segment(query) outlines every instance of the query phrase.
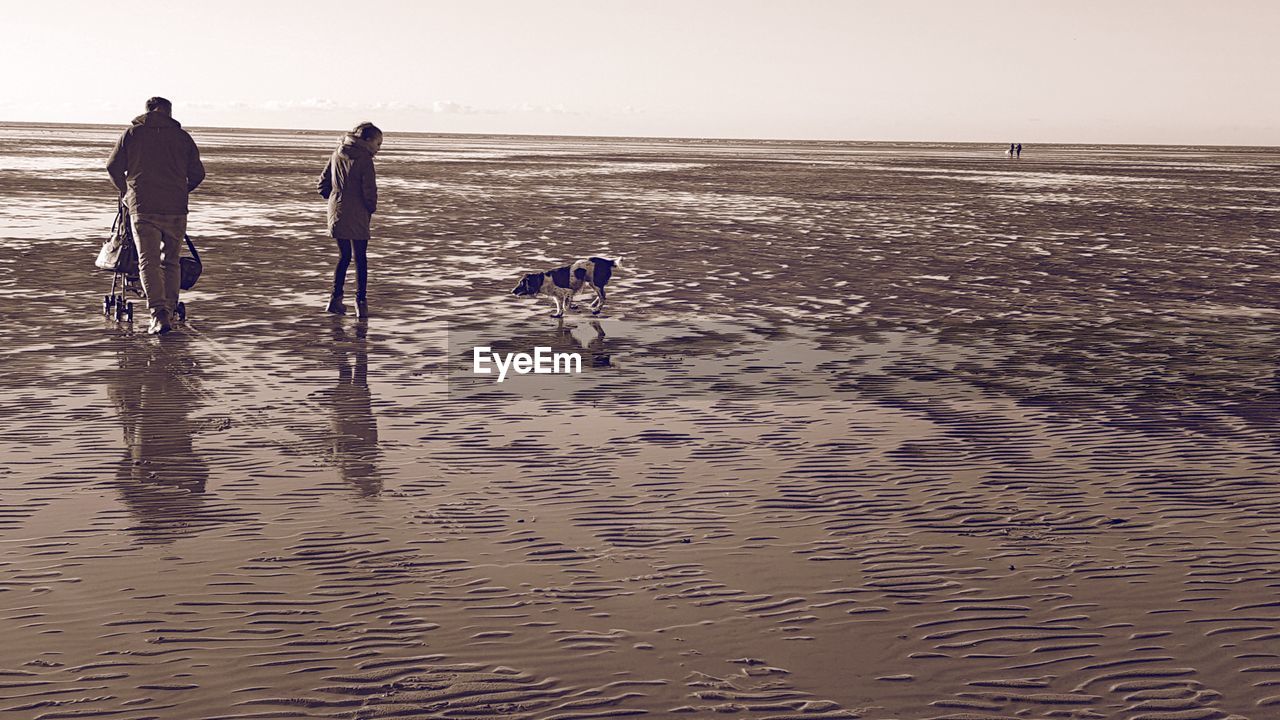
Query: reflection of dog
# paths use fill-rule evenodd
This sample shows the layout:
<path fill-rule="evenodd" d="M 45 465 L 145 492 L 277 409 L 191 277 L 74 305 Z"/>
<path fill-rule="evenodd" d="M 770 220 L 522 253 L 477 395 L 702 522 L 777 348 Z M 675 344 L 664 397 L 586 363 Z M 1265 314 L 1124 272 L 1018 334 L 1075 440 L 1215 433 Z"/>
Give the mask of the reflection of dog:
<path fill-rule="evenodd" d="M 556 305 L 552 317 L 562 317 L 566 306 L 572 307 L 572 298 L 585 283 L 596 293 L 591 306 L 592 314 L 599 314 L 604 308 L 606 297 L 605 287 L 611 278 L 616 261 L 596 257 L 576 261 L 572 264 L 541 273 L 531 273 L 523 276 L 519 284 L 512 290 L 512 294 L 522 298 L 541 294 L 550 296 Z"/>
<path fill-rule="evenodd" d="M 607 336 L 600 322 L 593 319 L 588 322 L 595 335 L 584 344 L 573 332 L 574 326 L 566 327 L 561 318 L 553 332 L 553 345 L 557 347 L 562 346 L 568 349 L 579 349 L 587 351 L 591 356 L 591 367 L 602 367 L 611 365 L 611 359 L 606 347 L 605 340 Z"/>

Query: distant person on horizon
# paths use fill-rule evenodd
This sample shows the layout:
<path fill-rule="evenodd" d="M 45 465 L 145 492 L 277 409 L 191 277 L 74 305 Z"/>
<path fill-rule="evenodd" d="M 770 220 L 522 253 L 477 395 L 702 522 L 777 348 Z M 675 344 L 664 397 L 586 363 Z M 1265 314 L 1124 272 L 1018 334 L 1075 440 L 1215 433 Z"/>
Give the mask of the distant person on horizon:
<path fill-rule="evenodd" d="M 370 237 L 371 217 L 377 206 L 377 189 L 373 158 L 379 151 L 383 141 L 383 132 L 370 122 L 362 122 L 343 136 L 339 147 L 333 153 L 318 182 L 318 191 L 328 201 L 327 214 L 330 233 L 337 243 L 340 255 L 335 268 L 332 291 L 326 310 L 331 313 L 345 314 L 347 307 L 342 303 L 347 269 L 354 253 L 357 273 L 356 315 L 361 318 L 367 317 L 367 248 Z"/>
<path fill-rule="evenodd" d="M 151 318 L 148 334 L 168 333 L 178 304 L 181 281 L 180 248 L 187 229 L 188 196 L 206 177 L 196 143 L 172 116 L 172 103 L 163 97 L 152 97 L 145 102 L 146 113 L 132 120 L 132 126 L 121 135 L 105 167 L 128 209 L 139 256 L 139 274 Z"/>
<path fill-rule="evenodd" d="M 1016 157 L 1020 159 L 1020 157 L 1022 150 L 1022 146 L 1019 142 L 1016 146 Z"/>
<path fill-rule="evenodd" d="M 1013 159 L 1015 156 L 1015 151 L 1016 145 L 1015 143 L 1011 143 L 1008 150 L 1007 154 L 1010 159 Z"/>

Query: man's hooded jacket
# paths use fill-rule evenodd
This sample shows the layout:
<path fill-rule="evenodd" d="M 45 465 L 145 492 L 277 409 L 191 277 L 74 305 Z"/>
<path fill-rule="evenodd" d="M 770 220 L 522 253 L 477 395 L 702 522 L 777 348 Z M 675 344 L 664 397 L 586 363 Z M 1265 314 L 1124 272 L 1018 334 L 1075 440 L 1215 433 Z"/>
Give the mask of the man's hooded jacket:
<path fill-rule="evenodd" d="M 195 142 L 176 120 L 161 112 L 149 112 L 134 119 L 131 127 L 122 134 L 108 161 L 107 169 L 113 183 L 124 195 L 131 213 L 172 214 L 188 214 L 188 194 L 205 179 L 205 171 Z"/>

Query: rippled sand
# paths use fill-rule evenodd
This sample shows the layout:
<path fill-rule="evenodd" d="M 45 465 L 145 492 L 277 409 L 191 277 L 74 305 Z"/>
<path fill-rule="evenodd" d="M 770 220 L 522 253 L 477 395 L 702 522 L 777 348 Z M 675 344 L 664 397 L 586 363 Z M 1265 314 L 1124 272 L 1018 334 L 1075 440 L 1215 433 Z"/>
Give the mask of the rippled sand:
<path fill-rule="evenodd" d="M 1280 153 L 1262 149 L 1030 147 L 1019 162 L 983 146 L 811 144 L 389 136 L 378 162 L 383 198 L 371 251 L 374 318 L 364 323 L 321 314 L 332 255 L 313 181 L 336 139 L 324 133 L 196 131 L 210 172 L 190 218 L 206 267 L 183 331 L 155 340 L 97 314 L 110 279 L 90 265 L 115 211 L 102 164 L 117 128 L 0 127 L 0 590 L 0 716 L 20 718 L 593 718 L 597 717 L 1266 719 L 1280 716 L 1280 273 L 1275 262 Z M 488 337 L 582 349 L 591 367 L 571 384 L 522 390 L 451 383 L 449 351 Z M 517 275 L 592 254 L 623 258 L 605 318 L 548 319 L 548 306 L 508 296 Z"/>

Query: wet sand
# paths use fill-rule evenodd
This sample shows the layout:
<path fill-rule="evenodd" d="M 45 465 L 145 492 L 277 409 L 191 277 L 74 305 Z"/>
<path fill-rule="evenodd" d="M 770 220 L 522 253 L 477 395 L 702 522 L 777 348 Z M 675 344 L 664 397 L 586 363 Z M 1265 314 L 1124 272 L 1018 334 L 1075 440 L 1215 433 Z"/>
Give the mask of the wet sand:
<path fill-rule="evenodd" d="M 383 198 L 371 249 L 373 317 L 367 322 L 321 314 L 332 257 L 314 180 L 336 140 L 331 134 L 197 130 L 210 178 L 193 199 L 190 229 L 206 264 L 184 329 L 158 340 L 98 312 L 111 278 L 91 265 L 115 211 L 101 166 L 118 129 L 0 125 L 0 409 L 0 716 L 20 718 L 596 718 L 600 717 L 1268 719 L 1280 713 L 1280 276 L 1275 260 L 1280 152 L 1262 149 L 1029 147 L 1019 162 L 1003 158 L 999 147 L 389 136 L 378 165 Z M 541 386 L 479 387 L 451 378 L 452 354 L 478 338 L 579 347 L 591 361 L 583 376 Z M 549 304 L 509 296 L 518 275 L 589 255 L 623 258 L 604 318 L 548 318 Z"/>

